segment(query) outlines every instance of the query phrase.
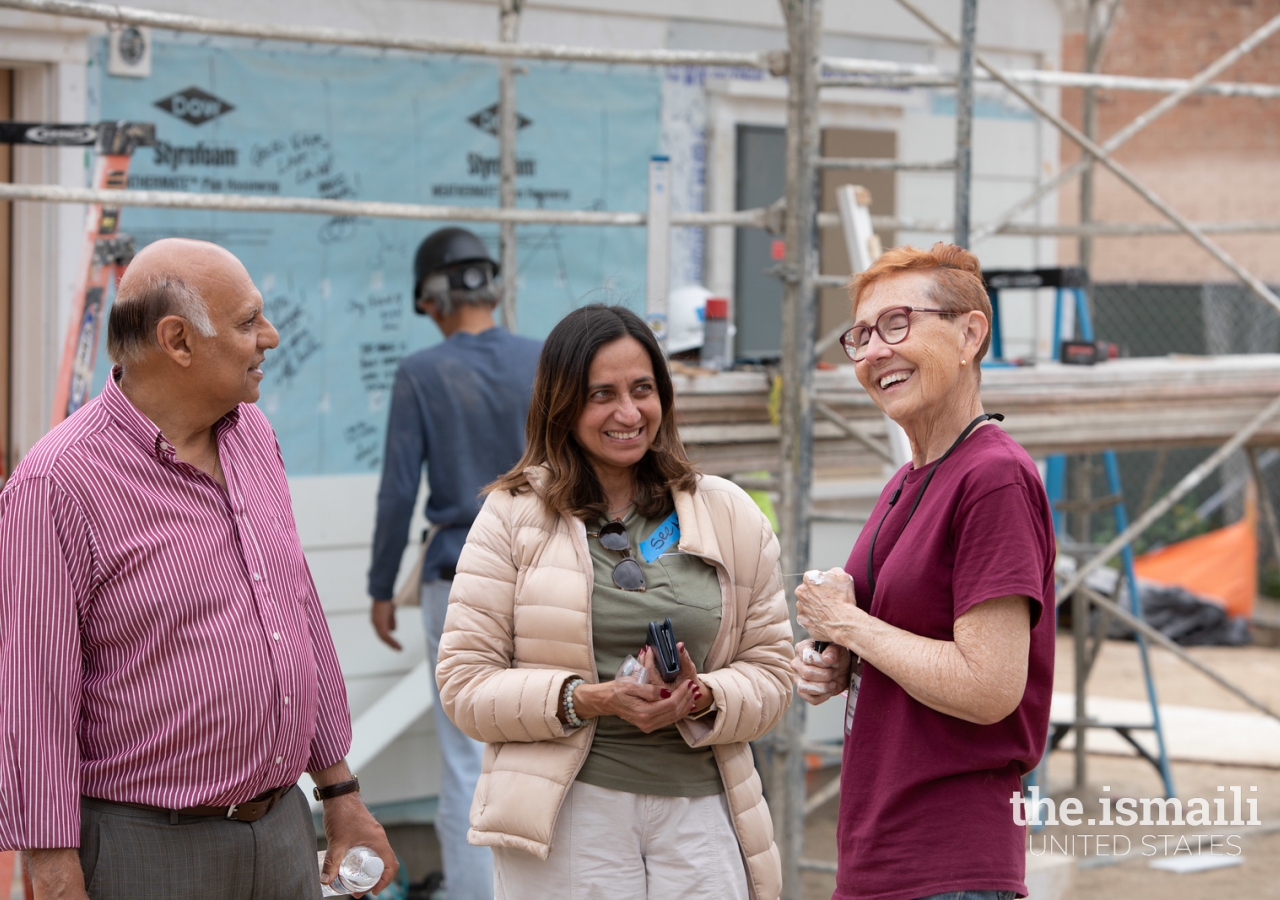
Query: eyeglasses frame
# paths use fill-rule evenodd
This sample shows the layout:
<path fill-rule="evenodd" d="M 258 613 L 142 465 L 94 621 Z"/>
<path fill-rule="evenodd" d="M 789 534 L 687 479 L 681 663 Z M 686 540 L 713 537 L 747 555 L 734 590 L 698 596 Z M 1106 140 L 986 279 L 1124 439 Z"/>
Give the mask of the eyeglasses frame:
<path fill-rule="evenodd" d="M 860 328 L 869 328 L 871 332 L 879 336 L 886 345 L 893 346 L 901 344 L 909 337 L 911 326 L 911 312 L 931 312 L 947 317 L 953 317 L 959 315 L 959 311 L 934 308 L 907 306 L 886 308 L 877 318 L 873 325 L 855 325 L 842 334 L 839 341 L 847 357 L 854 362 L 859 362 L 865 359 L 865 347 L 858 348 L 852 339 L 853 332 Z M 906 311 L 907 325 L 901 338 L 896 341 L 890 341 L 879 328 L 879 323 L 885 316 Z M 862 357 L 854 356 L 860 348 L 864 351 Z"/>

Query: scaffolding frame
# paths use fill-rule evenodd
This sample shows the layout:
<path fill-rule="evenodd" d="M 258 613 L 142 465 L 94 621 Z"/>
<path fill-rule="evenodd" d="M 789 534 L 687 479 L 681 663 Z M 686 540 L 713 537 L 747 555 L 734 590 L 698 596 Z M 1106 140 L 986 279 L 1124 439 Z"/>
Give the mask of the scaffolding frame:
<path fill-rule="evenodd" d="M 515 59 L 667 66 L 745 67 L 788 79 L 786 197 L 781 206 L 728 213 L 672 213 L 671 226 L 760 227 L 785 234 L 786 257 L 776 271 L 784 284 L 783 317 L 782 467 L 779 479 L 783 569 L 796 572 L 808 563 L 811 521 L 826 519 L 809 509 L 813 474 L 813 416 L 816 405 L 812 387 L 816 350 L 832 336 L 816 341 L 816 290 L 834 281 L 817 273 L 817 229 L 838 225 L 838 217 L 817 210 L 817 172 L 823 168 L 957 171 L 956 212 L 952 224 L 876 218 L 875 226 L 949 232 L 963 244 L 997 234 L 1078 236 L 1083 240 L 1112 235 L 1186 234 L 1278 311 L 1280 298 L 1208 238 L 1208 233 L 1280 232 L 1280 222 L 1196 224 L 1189 221 L 1110 157 L 1119 145 L 1191 94 L 1280 98 L 1280 86 L 1212 83 L 1212 78 L 1280 29 L 1278 15 L 1192 79 L 1152 79 L 1082 73 L 1001 71 L 975 49 L 975 0 L 962 0 L 961 35 L 952 34 L 910 0 L 896 1 L 962 56 L 959 74 L 931 67 L 819 56 L 823 0 L 781 0 L 789 49 L 765 53 L 650 50 L 634 51 L 517 43 L 522 0 L 500 0 L 500 40 L 496 42 L 420 39 L 315 27 L 248 24 L 73 0 L 0 0 L 0 8 L 89 19 L 107 23 L 258 39 L 379 48 L 409 52 L 488 56 L 500 60 L 500 206 L 488 208 L 142 191 L 102 191 L 53 185 L 0 185 L 0 199 L 32 201 L 497 222 L 502 228 L 501 262 L 508 284 L 502 311 L 504 323 L 515 326 L 516 224 L 647 225 L 646 213 L 530 210 L 515 207 Z M 970 233 L 968 188 L 974 79 L 998 82 L 1085 151 L 1081 162 L 1051 179 L 998 219 Z M 819 157 L 819 90 L 832 87 L 918 87 L 957 87 L 957 146 L 954 160 L 931 163 L 829 159 Z M 795 702 L 778 728 L 763 741 L 763 768 L 783 869 L 783 897 L 800 900 L 800 870 L 834 871 L 834 864 L 801 860 L 805 814 L 836 795 L 839 783 L 805 800 L 804 703 Z M 1169 651 L 1268 716 L 1280 719 L 1280 714 L 1195 659 L 1138 617 L 1084 585 L 1088 574 L 1105 564 L 1241 447 L 1280 410 L 1279 397 L 1083 566 L 1059 589 L 1058 604 L 1080 589 L 1090 602 Z M 1168 225 L 1081 222 L 1078 226 L 1016 225 L 1014 217 L 1095 164 L 1104 165 L 1166 218 Z M 1088 121 L 1083 133 L 1047 108 L 1022 85 L 1153 91 L 1167 96 L 1102 146 L 1094 142 Z"/>

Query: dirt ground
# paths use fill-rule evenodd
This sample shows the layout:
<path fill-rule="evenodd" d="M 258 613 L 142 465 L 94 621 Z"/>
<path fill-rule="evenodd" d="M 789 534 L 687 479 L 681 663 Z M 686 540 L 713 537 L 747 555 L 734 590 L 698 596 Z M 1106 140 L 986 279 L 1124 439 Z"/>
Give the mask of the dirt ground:
<path fill-rule="evenodd" d="M 1151 825 L 1126 828 L 1050 827 L 1033 837 L 1033 847 L 1040 847 L 1043 839 L 1057 838 L 1059 848 L 1075 832 L 1076 900 L 1217 900 L 1221 898 L 1280 898 L 1280 770 L 1174 762 L 1171 766 L 1179 798 L 1216 798 L 1218 787 L 1241 786 L 1246 798 L 1250 787 L 1257 786 L 1259 826 L 1202 828 Z M 1097 810 L 1103 784 L 1111 788 L 1108 797 L 1156 798 L 1162 794 L 1161 782 L 1152 766 L 1137 758 L 1090 754 L 1086 788 L 1073 789 L 1074 762 L 1070 752 L 1059 751 L 1050 756 L 1048 793 L 1058 800 L 1071 795 L 1082 800 L 1086 811 Z M 1191 648 L 1191 654 L 1275 708 L 1280 708 L 1280 648 L 1255 646 L 1240 648 Z M 1153 650 L 1153 670 L 1161 702 L 1234 711 L 1253 711 L 1250 707 L 1167 652 Z M 1182 836 L 1194 846 L 1196 833 L 1238 836 L 1230 844 L 1238 847 L 1242 865 L 1191 874 L 1177 874 L 1149 868 L 1150 861 L 1161 856 L 1167 840 L 1171 856 Z M 1089 683 L 1090 696 L 1145 700 L 1136 646 L 1128 642 L 1108 642 L 1103 648 Z M 812 814 L 806 828 L 805 857 L 835 861 L 836 800 Z M 1071 692 L 1075 688 L 1070 637 L 1061 637 L 1058 643 L 1055 690 Z M 804 876 L 805 900 L 828 900 L 835 887 L 835 875 L 807 871 Z M 1127 855 L 1110 848 L 1100 856 L 1091 840 L 1086 853 L 1080 834 L 1123 834 L 1132 849 Z M 1156 847 L 1155 857 L 1142 855 L 1143 838 Z M 822 783 L 834 773 L 815 773 L 812 788 Z M 1220 853 L 1235 854 L 1219 838 Z M 1109 838 L 1108 844 L 1117 848 L 1125 846 Z M 1210 838 L 1200 839 L 1207 849 Z"/>

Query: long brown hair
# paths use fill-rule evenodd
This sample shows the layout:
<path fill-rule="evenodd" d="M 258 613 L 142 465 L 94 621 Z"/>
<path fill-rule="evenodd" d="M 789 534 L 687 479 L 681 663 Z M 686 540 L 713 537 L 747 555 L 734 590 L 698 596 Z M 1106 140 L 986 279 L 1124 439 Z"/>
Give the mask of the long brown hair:
<path fill-rule="evenodd" d="M 543 465 L 550 475 L 543 487 L 543 500 L 555 512 L 567 512 L 588 521 L 607 517 L 607 502 L 593 467 L 574 436 L 574 429 L 587 401 L 590 366 L 601 346 L 629 336 L 645 347 L 651 361 L 662 412 L 661 424 L 650 449 L 634 467 L 636 510 L 650 518 L 670 510 L 672 490 L 694 492 L 698 475 L 686 454 L 674 421 L 674 389 L 663 354 L 651 328 L 626 307 L 595 304 L 574 310 L 553 328 L 541 351 L 526 427 L 526 451 L 511 470 L 484 489 L 486 493 L 505 489 L 517 494 L 531 489 L 524 469 Z"/>

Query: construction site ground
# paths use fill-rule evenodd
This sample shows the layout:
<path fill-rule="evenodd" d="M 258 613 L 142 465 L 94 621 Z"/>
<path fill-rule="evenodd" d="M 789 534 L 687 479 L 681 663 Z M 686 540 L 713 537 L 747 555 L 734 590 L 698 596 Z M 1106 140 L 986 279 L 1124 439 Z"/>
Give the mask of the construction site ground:
<path fill-rule="evenodd" d="M 1033 836 L 1033 849 L 1040 850 L 1043 836 L 1057 838 L 1061 847 L 1074 832 L 1077 869 L 1074 893 L 1063 900 L 1207 900 L 1226 897 L 1273 897 L 1280 882 L 1280 769 L 1173 760 L 1171 767 L 1179 798 L 1219 798 L 1218 787 L 1242 786 L 1247 797 L 1249 788 L 1257 785 L 1259 827 L 1112 826 L 1107 828 L 1051 826 Z M 1050 757 L 1048 791 L 1056 801 L 1071 796 L 1081 799 L 1087 815 L 1100 809 L 1101 786 L 1109 786 L 1109 797 L 1153 798 L 1162 796 L 1161 782 L 1153 766 L 1138 757 L 1089 753 L 1086 789 L 1073 788 L 1074 754 L 1060 749 Z M 1280 709 L 1280 647 L 1258 646 L 1188 648 L 1191 654 L 1275 709 Z M 1151 835 L 1154 844 L 1176 847 L 1178 837 L 1212 833 L 1239 835 L 1241 865 L 1182 875 L 1150 868 L 1153 857 L 1140 855 L 1143 835 Z M 1164 650 L 1152 650 L 1153 674 L 1162 703 L 1238 712 L 1256 712 L 1252 708 Z M 1146 699 L 1136 644 L 1125 641 L 1106 642 L 1089 682 L 1089 697 L 1142 700 Z M 838 798 L 812 813 L 806 825 L 805 858 L 835 861 Z M 1058 637 L 1055 691 L 1069 693 L 1074 690 L 1073 651 L 1070 635 Z M 1133 849 L 1125 856 L 1114 852 L 1098 855 L 1091 840 L 1086 853 L 1079 835 L 1101 833 L 1126 835 Z M 805 900 L 828 900 L 835 888 L 834 874 L 805 872 Z M 811 790 L 832 777 L 835 769 L 812 774 Z M 1273 616 L 1280 606 L 1264 599 L 1261 608 Z"/>

